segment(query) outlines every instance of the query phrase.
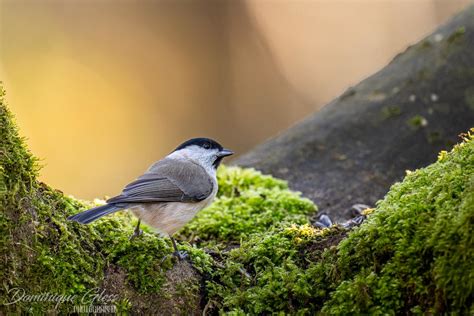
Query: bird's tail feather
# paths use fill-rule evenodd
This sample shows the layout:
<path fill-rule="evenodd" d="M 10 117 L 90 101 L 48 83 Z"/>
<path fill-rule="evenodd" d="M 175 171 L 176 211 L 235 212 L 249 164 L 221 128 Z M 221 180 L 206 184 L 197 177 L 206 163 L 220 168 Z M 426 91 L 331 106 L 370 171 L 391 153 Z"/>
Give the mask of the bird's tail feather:
<path fill-rule="evenodd" d="M 88 224 L 106 215 L 113 213 L 122 209 L 114 205 L 108 204 L 105 205 L 96 207 L 68 217 L 68 220 L 75 221 L 82 224 Z"/>

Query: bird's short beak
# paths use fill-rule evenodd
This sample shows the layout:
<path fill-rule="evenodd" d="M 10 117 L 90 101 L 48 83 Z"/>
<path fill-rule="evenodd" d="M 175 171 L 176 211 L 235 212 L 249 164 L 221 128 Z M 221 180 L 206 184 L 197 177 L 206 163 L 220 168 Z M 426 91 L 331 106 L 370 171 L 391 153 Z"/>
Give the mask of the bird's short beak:
<path fill-rule="evenodd" d="M 229 156 L 234 154 L 234 152 L 230 150 L 226 149 L 224 149 L 218 152 L 218 154 L 219 157 L 224 157 Z"/>

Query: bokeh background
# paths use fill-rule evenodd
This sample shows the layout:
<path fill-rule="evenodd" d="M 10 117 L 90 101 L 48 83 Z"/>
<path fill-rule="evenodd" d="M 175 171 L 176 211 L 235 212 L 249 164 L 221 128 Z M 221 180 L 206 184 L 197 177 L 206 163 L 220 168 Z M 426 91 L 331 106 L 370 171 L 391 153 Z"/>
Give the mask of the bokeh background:
<path fill-rule="evenodd" d="M 243 152 L 315 111 L 342 92 L 387 64 L 396 55 L 473 1 L 465 0 L 241 0 L 96 1 L 0 0 L 0 79 L 4 84 L 11 109 L 15 113 L 21 130 L 34 154 L 42 159 L 42 179 L 51 185 L 77 197 L 89 199 L 118 193 L 122 187 L 146 169 L 149 164 L 170 152 L 178 144 L 190 137 L 205 136 L 214 138 L 238 152 Z"/>

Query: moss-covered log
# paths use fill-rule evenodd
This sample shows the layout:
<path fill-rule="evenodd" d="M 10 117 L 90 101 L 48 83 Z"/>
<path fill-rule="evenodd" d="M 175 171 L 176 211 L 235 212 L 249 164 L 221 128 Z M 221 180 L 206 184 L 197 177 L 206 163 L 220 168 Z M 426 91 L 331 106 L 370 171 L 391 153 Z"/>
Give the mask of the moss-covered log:
<path fill-rule="evenodd" d="M 128 240 L 136 223 L 127 213 L 117 213 L 87 226 L 67 221 L 66 217 L 91 205 L 65 195 L 37 181 L 38 168 L 35 159 L 26 148 L 5 105 L 2 90 L 0 95 L 0 187 L 1 267 L 0 312 L 4 314 L 29 311 L 35 314 L 47 312 L 62 313 L 74 311 L 75 306 L 113 306 L 116 310 L 147 314 L 193 314 L 222 312 L 260 314 L 278 311 L 294 314 L 313 314 L 320 311 L 332 314 L 456 313 L 465 314 L 474 313 L 474 251 L 474 138 L 470 134 L 450 153 L 442 152 L 437 162 L 426 168 L 411 172 L 402 183 L 396 184 L 374 210 L 367 211 L 368 221 L 349 232 L 338 226 L 322 229 L 311 226 L 307 216 L 317 211 L 313 203 L 288 190 L 285 182 L 248 169 L 224 168 L 219 170 L 220 191 L 216 201 L 180 232 L 181 248 L 190 254 L 189 262 L 177 262 L 170 254 L 172 248 L 168 241 L 148 231 L 133 241 Z"/>
<path fill-rule="evenodd" d="M 341 96 L 307 119 L 237 159 L 234 163 L 246 167 L 255 167 L 263 172 L 288 180 L 291 188 L 299 191 L 319 205 L 321 210 L 338 219 L 348 218 L 348 209 L 356 203 L 373 204 L 385 195 L 391 185 L 403 177 L 405 170 L 412 170 L 434 162 L 439 151 L 451 147 L 456 141 L 457 135 L 471 127 L 474 121 L 474 7 L 471 6 L 448 23 L 398 56 L 382 70 L 354 87 L 349 89 Z"/>

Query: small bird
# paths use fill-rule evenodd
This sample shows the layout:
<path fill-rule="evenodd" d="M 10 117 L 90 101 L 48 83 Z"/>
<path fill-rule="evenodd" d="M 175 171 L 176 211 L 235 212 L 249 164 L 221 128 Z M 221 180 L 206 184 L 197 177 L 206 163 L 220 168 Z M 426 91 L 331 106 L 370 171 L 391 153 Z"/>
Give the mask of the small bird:
<path fill-rule="evenodd" d="M 125 209 L 130 209 L 139 220 L 132 238 L 141 235 L 140 225 L 141 221 L 156 229 L 160 234 L 169 236 L 175 250 L 174 254 L 180 259 L 185 258 L 178 250 L 172 235 L 187 223 L 202 209 L 211 204 L 218 190 L 218 185 L 216 177 L 216 171 L 223 158 L 233 154 L 232 150 L 225 149 L 217 142 L 208 138 L 193 138 L 183 143 L 163 159 L 156 162 L 142 175 L 125 187 L 120 195 L 108 199 L 105 204 L 68 217 L 69 220 L 84 224 L 88 224 L 106 215 Z"/>

